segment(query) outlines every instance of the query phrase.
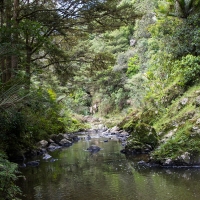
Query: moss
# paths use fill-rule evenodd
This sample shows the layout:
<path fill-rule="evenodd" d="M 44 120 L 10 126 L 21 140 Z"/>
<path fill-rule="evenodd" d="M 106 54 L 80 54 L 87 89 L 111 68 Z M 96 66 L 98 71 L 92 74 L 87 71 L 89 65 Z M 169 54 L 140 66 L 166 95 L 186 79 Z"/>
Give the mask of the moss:
<path fill-rule="evenodd" d="M 148 124 L 142 122 L 140 113 L 134 112 L 134 113 L 124 120 L 123 123 L 121 123 L 122 128 L 132 134 L 128 141 L 128 146 L 127 144 L 126 149 L 133 150 L 141 150 L 142 153 L 147 146 L 147 145 L 151 145 L 150 146 L 151 151 L 158 143 L 158 137 L 154 128 Z"/>
<path fill-rule="evenodd" d="M 148 144 L 150 145 L 154 148 L 158 143 L 158 137 L 154 128 L 151 126 L 147 124 L 143 123 L 138 123 L 135 128 L 135 132 L 134 134 L 138 139 L 138 140 L 144 144 Z"/>
<path fill-rule="evenodd" d="M 134 129 L 136 125 L 140 119 L 140 117 L 141 113 L 137 110 L 136 110 L 132 112 L 121 121 L 121 122 L 117 125 L 121 128 L 129 132 L 132 132 Z"/>
<path fill-rule="evenodd" d="M 133 150 L 138 151 L 142 151 L 143 148 L 144 150 L 145 145 L 141 142 L 140 142 L 136 139 L 130 139 L 128 142 L 128 143 L 125 148 L 126 150 L 131 151 L 135 151 Z"/>

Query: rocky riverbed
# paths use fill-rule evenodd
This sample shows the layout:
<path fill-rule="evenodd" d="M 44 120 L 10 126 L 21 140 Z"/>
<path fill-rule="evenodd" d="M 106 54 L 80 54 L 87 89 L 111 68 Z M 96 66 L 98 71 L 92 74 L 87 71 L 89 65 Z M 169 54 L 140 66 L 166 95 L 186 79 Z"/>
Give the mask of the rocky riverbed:
<path fill-rule="evenodd" d="M 43 140 L 39 141 L 36 145 L 36 148 L 27 152 L 23 155 L 23 163 L 19 165 L 22 167 L 31 166 L 39 166 L 40 162 L 37 158 L 37 156 L 42 156 L 42 159 L 52 162 L 56 160 L 51 156 L 51 152 L 64 148 L 67 148 L 71 146 L 75 143 L 80 140 L 90 140 L 95 137 L 98 138 L 104 138 L 104 142 L 108 142 L 110 140 L 117 140 L 121 142 L 122 146 L 125 146 L 126 144 L 127 139 L 129 136 L 128 132 L 121 130 L 120 129 L 120 128 L 116 126 L 110 129 L 108 129 L 105 125 L 101 124 L 98 124 L 92 128 L 84 131 L 72 133 L 60 133 L 57 135 L 51 135 L 48 140 Z M 101 148 L 97 146 L 93 145 L 87 149 L 85 150 L 92 151 L 99 151 Z"/>

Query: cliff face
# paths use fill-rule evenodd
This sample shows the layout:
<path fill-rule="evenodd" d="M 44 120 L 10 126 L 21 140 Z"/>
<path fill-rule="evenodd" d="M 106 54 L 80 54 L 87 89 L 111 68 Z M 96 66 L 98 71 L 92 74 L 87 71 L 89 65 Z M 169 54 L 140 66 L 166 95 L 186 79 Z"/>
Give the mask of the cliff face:
<path fill-rule="evenodd" d="M 120 127 L 126 129 L 131 135 L 125 149 L 127 153 L 134 153 L 138 152 L 143 153 L 150 152 L 150 161 L 154 163 L 158 163 L 161 165 L 174 165 L 178 166 L 185 165 L 195 165 L 200 164 L 200 85 L 198 84 L 185 89 L 173 85 L 164 92 L 165 93 L 159 101 L 156 101 L 149 103 L 148 100 L 143 108 L 134 112 L 120 123 Z"/>

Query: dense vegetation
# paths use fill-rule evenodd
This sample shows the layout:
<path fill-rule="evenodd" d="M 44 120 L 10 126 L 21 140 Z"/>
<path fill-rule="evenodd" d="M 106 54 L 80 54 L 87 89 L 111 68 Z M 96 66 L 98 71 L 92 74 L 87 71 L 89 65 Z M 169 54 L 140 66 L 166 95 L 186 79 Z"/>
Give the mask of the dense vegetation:
<path fill-rule="evenodd" d="M 121 127 L 129 131 L 132 135 L 126 148 L 131 149 L 141 149 L 151 145 L 152 159 L 162 163 L 169 159 L 178 161 L 186 152 L 196 160 L 200 152 L 200 116 L 199 112 L 200 100 L 200 13 L 200 0 L 176 0 L 143 0 L 123 0 L 119 1 L 107 0 L 103 1 L 93 0 L 80 1 L 76 0 L 39 0 L 35 1 L 23 0 L 5 0 L 0 2 L 0 67 L 1 78 L 0 87 L 0 172 L 2 177 L 7 162 L 4 152 L 10 157 L 22 154 L 32 148 L 37 141 L 48 138 L 52 134 L 57 134 L 61 132 L 73 132 L 88 127 L 83 122 L 83 116 L 91 114 L 91 107 L 95 108 L 95 115 L 103 117 L 108 126 L 114 125 L 118 122 Z M 10 164 L 10 174 L 14 174 L 17 166 Z M 10 188 L 3 188 L 3 181 L 0 186 L 4 193 Z M 15 194 L 17 190 L 10 190 L 11 197 Z M 8 180 L 13 183 L 15 177 Z M 13 185 L 8 183 L 8 187 Z"/>

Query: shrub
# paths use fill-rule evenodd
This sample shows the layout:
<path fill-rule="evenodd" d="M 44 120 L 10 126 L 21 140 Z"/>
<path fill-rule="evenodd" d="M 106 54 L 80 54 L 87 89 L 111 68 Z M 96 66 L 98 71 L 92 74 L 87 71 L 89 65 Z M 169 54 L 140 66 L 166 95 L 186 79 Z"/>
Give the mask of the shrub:
<path fill-rule="evenodd" d="M 6 158 L 1 152 L 0 155 L 0 199 L 13 200 L 15 199 L 16 200 L 19 198 L 15 197 L 22 194 L 20 189 L 19 187 L 15 185 L 15 181 L 19 178 L 19 173 L 17 169 L 18 168 L 17 164 L 9 162 Z"/>
<path fill-rule="evenodd" d="M 126 73 L 128 77 L 131 77 L 139 72 L 139 67 L 140 69 L 139 62 L 139 58 L 136 56 L 132 57 L 128 60 L 128 68 Z"/>
<path fill-rule="evenodd" d="M 180 84 L 187 85 L 193 85 L 194 83 L 198 83 L 200 80 L 200 56 L 186 55 L 188 56 L 182 57 L 183 58 L 179 61 L 176 61 L 174 64 L 175 72 L 175 76 L 181 73 L 182 78 Z"/>

